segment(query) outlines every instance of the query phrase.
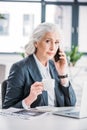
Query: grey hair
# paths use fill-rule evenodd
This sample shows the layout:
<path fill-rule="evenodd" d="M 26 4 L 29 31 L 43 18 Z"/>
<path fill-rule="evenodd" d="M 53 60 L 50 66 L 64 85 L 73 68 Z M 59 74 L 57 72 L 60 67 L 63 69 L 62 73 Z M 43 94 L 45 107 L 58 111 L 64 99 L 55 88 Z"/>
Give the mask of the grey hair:
<path fill-rule="evenodd" d="M 44 23 L 39 24 L 33 31 L 30 37 L 30 39 L 28 43 L 28 44 L 25 45 L 25 52 L 27 55 L 31 54 L 35 52 L 35 45 L 34 47 L 35 42 L 37 42 L 48 32 L 54 32 L 59 33 L 59 29 L 57 24 L 49 23 L 44 22 Z"/>

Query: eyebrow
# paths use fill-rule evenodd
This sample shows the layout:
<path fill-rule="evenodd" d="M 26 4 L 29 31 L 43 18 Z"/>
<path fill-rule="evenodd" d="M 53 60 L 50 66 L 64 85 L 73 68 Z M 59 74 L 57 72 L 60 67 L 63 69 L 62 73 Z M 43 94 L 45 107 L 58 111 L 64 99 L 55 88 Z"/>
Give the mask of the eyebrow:
<path fill-rule="evenodd" d="M 47 38 L 45 39 L 54 40 L 51 38 Z M 57 39 L 55 40 L 59 42 L 61 40 Z"/>

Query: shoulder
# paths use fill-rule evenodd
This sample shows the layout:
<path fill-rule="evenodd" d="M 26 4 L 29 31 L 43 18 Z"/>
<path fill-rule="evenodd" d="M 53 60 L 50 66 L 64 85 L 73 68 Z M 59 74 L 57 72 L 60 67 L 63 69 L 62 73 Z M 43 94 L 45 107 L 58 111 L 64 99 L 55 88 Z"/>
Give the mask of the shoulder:
<path fill-rule="evenodd" d="M 31 56 L 28 56 L 25 58 L 19 61 L 14 63 L 11 67 L 12 70 L 13 68 L 18 70 L 19 69 L 23 69 L 28 67 L 30 65 L 28 64 L 32 64 L 31 63 L 34 58 L 33 59 L 33 55 L 29 55 Z"/>

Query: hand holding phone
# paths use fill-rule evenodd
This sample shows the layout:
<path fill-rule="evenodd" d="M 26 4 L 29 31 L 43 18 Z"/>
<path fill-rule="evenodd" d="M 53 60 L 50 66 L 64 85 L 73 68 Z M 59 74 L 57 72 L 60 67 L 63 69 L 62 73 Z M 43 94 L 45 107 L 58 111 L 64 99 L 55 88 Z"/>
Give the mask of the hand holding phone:
<path fill-rule="evenodd" d="M 58 62 L 56 61 L 60 60 L 60 54 L 59 56 L 60 49 L 59 47 L 54 57 L 55 62 Z"/>

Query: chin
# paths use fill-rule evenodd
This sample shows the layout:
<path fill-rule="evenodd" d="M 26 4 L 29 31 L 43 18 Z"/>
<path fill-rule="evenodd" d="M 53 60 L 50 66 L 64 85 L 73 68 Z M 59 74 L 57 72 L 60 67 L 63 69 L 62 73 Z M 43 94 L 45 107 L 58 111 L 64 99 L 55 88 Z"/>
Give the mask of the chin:
<path fill-rule="evenodd" d="M 53 56 L 52 56 L 47 59 L 49 60 L 53 59 Z"/>

